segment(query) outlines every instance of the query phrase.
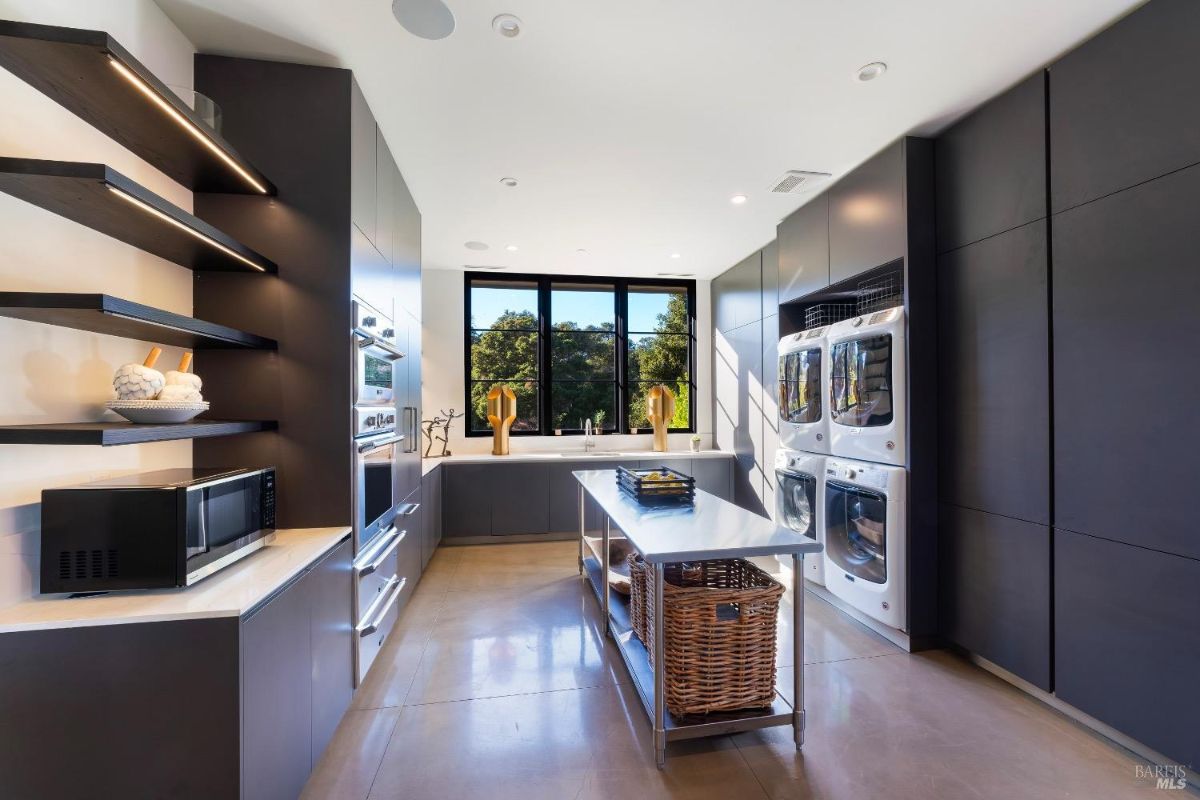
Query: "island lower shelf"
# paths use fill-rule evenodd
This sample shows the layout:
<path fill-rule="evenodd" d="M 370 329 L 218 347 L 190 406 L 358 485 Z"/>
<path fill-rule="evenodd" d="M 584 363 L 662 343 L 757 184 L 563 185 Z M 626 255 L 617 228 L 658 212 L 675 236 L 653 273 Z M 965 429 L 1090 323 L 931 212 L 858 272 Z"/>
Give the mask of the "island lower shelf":
<path fill-rule="evenodd" d="M 668 712 L 664 717 L 666 741 L 676 741 L 793 724 L 793 707 L 777 690 L 774 702 L 770 708 L 713 713 L 699 717 L 677 717 Z M 611 634 L 650 721 L 654 719 L 653 693 L 654 687 L 654 676 L 646 648 L 633 632 L 628 598 L 612 591 L 609 602 L 609 627 Z M 598 602 L 603 607 L 602 565 L 589 544 L 584 560 L 584 575 Z"/>

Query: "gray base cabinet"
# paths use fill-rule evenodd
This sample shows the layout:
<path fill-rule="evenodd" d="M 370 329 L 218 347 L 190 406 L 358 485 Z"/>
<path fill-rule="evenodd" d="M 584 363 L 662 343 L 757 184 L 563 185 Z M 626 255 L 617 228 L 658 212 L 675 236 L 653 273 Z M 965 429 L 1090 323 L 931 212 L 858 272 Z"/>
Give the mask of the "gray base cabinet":
<path fill-rule="evenodd" d="M 109 625 L 0 634 L 0 788 L 3 798 L 138 798 L 295 800 L 350 703 L 352 691 L 351 543 L 348 539 L 245 616 Z"/>
<path fill-rule="evenodd" d="M 436 468 L 424 475 L 422 483 L 422 509 L 424 513 L 422 519 L 422 569 L 428 564 L 442 539 L 442 518 L 441 495 L 442 472 L 441 468 Z"/>
<path fill-rule="evenodd" d="M 665 466 L 695 477 L 699 488 L 730 501 L 733 493 L 733 457 L 688 458 L 679 452 L 638 459 L 566 458 L 548 463 L 506 462 L 498 458 L 495 463 L 480 464 L 444 463 L 425 476 L 426 496 L 425 514 L 437 514 L 436 534 L 427 531 L 426 538 L 469 539 L 492 536 L 556 534 L 575 534 L 579 531 L 578 483 L 572 475 L 573 471 Z M 589 525 L 598 525 L 598 519 L 589 518 Z"/>

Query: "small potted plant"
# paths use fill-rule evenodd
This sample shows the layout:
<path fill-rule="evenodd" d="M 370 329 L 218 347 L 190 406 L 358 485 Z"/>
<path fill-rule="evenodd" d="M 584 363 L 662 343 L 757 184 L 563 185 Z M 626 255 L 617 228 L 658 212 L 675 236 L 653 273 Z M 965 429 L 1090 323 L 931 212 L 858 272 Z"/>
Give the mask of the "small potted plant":
<path fill-rule="evenodd" d="M 698 434 L 693 434 L 690 439 L 690 447 L 692 452 L 700 452 L 701 446 L 701 436 Z"/>

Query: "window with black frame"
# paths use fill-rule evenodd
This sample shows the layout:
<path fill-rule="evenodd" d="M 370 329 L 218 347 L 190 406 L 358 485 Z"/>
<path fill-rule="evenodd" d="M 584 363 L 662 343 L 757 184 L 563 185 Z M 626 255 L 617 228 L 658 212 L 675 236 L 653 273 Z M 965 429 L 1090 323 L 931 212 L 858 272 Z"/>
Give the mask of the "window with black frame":
<path fill-rule="evenodd" d="M 541 430 L 540 399 L 541 349 L 539 321 L 539 290 L 536 282 L 474 280 L 468 285 L 469 329 L 468 401 L 469 409 L 468 433 L 492 432 L 487 417 L 487 393 L 496 384 L 506 384 L 517 397 L 517 418 L 510 429 L 514 433 L 535 433 Z"/>
<path fill-rule="evenodd" d="M 518 419 L 511 430 L 515 435 L 581 433 L 588 419 L 600 432 L 650 432 L 645 396 L 652 386 L 665 383 L 677 397 L 670 431 L 694 431 L 694 283 L 571 276 L 501 276 L 466 273 L 469 436 L 490 435 L 486 414 L 486 394 L 497 384 L 507 384 L 517 395 Z"/>
<path fill-rule="evenodd" d="M 692 427 L 692 399 L 694 395 L 691 365 L 692 339 L 691 313 L 687 288 L 676 286 L 644 285 L 629 284 L 627 294 L 627 391 L 628 425 L 630 429 L 648 429 L 646 394 L 655 385 L 664 384 L 674 393 L 676 400 L 674 416 L 669 425 L 670 431 L 690 431 Z"/>

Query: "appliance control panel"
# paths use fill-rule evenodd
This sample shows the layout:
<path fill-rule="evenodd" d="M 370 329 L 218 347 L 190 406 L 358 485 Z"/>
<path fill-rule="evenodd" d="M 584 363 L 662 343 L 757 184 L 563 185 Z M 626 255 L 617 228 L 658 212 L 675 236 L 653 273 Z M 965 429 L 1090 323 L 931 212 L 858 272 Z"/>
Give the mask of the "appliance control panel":
<path fill-rule="evenodd" d="M 389 432 L 395 430 L 396 424 L 396 413 L 393 408 L 375 406 L 355 408 L 355 436 L 363 436 Z"/>
<path fill-rule="evenodd" d="M 886 489 L 888 484 L 888 476 L 886 471 L 879 468 L 831 461 L 827 462 L 826 469 L 827 477 L 843 481 L 852 482 L 860 485 L 882 489 Z"/>

